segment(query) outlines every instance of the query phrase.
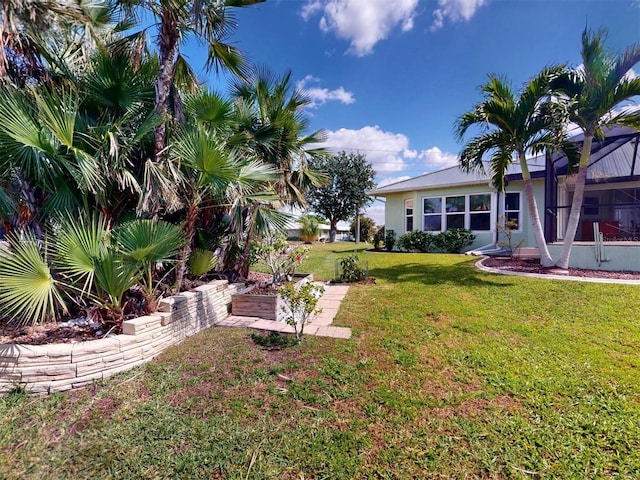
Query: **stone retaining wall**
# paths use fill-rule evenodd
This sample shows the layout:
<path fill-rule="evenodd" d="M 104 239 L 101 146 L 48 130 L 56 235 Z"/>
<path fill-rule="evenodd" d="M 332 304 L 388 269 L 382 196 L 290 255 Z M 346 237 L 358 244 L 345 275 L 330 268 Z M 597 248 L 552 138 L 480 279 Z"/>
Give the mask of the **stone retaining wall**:
<path fill-rule="evenodd" d="M 65 344 L 33 345 L 0 344 L 0 395 L 4 395 L 22 386 L 30 393 L 45 394 L 79 388 L 150 361 L 168 347 L 180 343 L 186 338 L 214 325 L 228 316 L 232 295 L 246 291 L 244 284 L 230 284 L 225 280 L 219 280 L 159 301 L 159 311 L 155 314 L 124 321 L 122 334 L 91 341 Z"/>

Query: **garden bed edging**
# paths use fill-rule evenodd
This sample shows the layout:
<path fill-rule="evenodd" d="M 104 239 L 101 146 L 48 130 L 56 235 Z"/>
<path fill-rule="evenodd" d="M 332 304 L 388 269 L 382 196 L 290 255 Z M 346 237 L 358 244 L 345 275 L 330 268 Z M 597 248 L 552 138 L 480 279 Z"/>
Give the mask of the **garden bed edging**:
<path fill-rule="evenodd" d="M 259 294 L 253 294 L 250 289 L 245 292 L 240 292 L 232 296 L 232 314 L 236 316 L 255 317 L 270 320 L 283 322 L 289 314 L 287 308 L 280 295 L 276 294 L 271 295 Z M 313 274 L 308 274 L 296 274 L 293 278 L 297 278 L 295 285 L 297 288 L 314 280 Z"/>
<path fill-rule="evenodd" d="M 148 362 L 168 348 L 203 330 L 211 327 L 228 317 L 232 296 L 248 289 L 244 284 L 230 284 L 225 280 L 217 280 L 185 292 L 160 300 L 158 313 L 123 321 L 123 333 L 91 341 L 64 344 L 32 345 L 10 344 L 0 345 L 0 395 L 4 395 L 23 387 L 28 393 L 47 394 L 83 387 Z"/>

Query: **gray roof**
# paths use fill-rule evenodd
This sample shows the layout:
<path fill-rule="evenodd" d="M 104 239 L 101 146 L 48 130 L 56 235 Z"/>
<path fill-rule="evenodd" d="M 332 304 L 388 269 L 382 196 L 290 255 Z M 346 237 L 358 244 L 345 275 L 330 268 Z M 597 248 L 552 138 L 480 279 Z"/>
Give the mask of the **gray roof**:
<path fill-rule="evenodd" d="M 640 131 L 627 127 L 616 126 L 605 129 L 606 138 L 602 141 L 593 141 L 591 155 L 587 172 L 588 181 L 599 182 L 605 181 L 610 178 L 623 178 L 636 179 L 640 174 Z M 371 196 L 383 196 L 387 194 L 420 190 L 488 183 L 490 182 L 490 173 L 464 173 L 457 165 L 441 170 L 428 173 L 402 181 L 387 185 L 368 192 Z M 554 154 L 551 159 L 555 175 L 567 175 L 567 157 L 561 154 Z M 545 156 L 541 155 L 527 160 L 531 174 L 538 177 L 545 171 Z M 509 168 L 505 175 L 517 178 L 522 173 L 518 163 L 514 163 Z M 584 141 L 584 135 L 580 132 L 570 138 L 579 145 Z M 490 172 L 489 162 L 485 162 L 485 171 Z"/>
<path fill-rule="evenodd" d="M 386 194 L 420 190 L 480 184 L 488 184 L 491 179 L 489 162 L 485 162 L 485 173 L 465 173 L 457 166 L 446 168 L 438 171 L 432 172 L 384 186 L 368 192 L 369 195 L 376 196 L 385 196 Z M 543 171 L 545 167 L 544 160 L 544 156 L 539 156 L 528 160 L 529 168 L 532 173 L 538 171 Z M 519 164 L 512 164 L 506 173 L 508 175 L 518 175 L 522 173 Z"/>

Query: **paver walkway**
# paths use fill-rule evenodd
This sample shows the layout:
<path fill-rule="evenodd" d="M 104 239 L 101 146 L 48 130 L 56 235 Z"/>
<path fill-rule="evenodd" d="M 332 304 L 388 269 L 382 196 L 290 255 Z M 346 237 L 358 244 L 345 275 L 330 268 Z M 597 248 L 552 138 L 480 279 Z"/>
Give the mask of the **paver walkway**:
<path fill-rule="evenodd" d="M 337 327 L 331 325 L 335 316 L 339 309 L 341 302 L 344 298 L 348 290 L 348 285 L 328 285 L 321 284 L 325 289 L 323 294 L 319 299 L 316 308 L 321 309 L 321 313 L 311 317 L 311 321 L 305 326 L 304 333 L 310 335 L 321 336 L 346 339 L 351 338 L 351 329 L 346 327 Z M 233 327 L 240 327 L 285 333 L 295 333 L 293 327 L 285 323 L 281 322 L 254 317 L 238 316 L 231 315 L 222 321 L 215 324 L 216 326 Z"/>

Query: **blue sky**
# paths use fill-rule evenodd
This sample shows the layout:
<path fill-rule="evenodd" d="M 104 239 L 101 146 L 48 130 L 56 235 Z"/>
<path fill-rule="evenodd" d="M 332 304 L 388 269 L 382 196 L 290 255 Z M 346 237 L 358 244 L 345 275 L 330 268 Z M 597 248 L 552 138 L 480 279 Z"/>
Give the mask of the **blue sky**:
<path fill-rule="evenodd" d="M 331 149 L 362 152 L 377 171 L 376 181 L 383 184 L 453 165 L 461 148 L 452 134 L 455 119 L 481 99 L 478 89 L 489 73 L 504 75 L 516 89 L 547 65 L 562 63 L 577 67 L 580 63 L 580 37 L 584 27 L 608 29 L 607 46 L 615 52 L 640 41 L 640 0 L 269 0 L 257 6 L 234 10 L 239 25 L 230 41 L 246 53 L 255 64 L 268 66 L 276 75 L 292 70 L 292 80 L 314 100 L 307 112 L 313 130 L 326 129 L 328 136 L 325 146 Z M 196 67 L 203 62 L 203 50 L 189 44 L 183 51 Z M 201 76 L 212 88 L 224 92 L 226 83 L 224 79 L 202 72 Z M 375 205 L 367 211 L 379 224 L 383 222 L 382 205 Z"/>

